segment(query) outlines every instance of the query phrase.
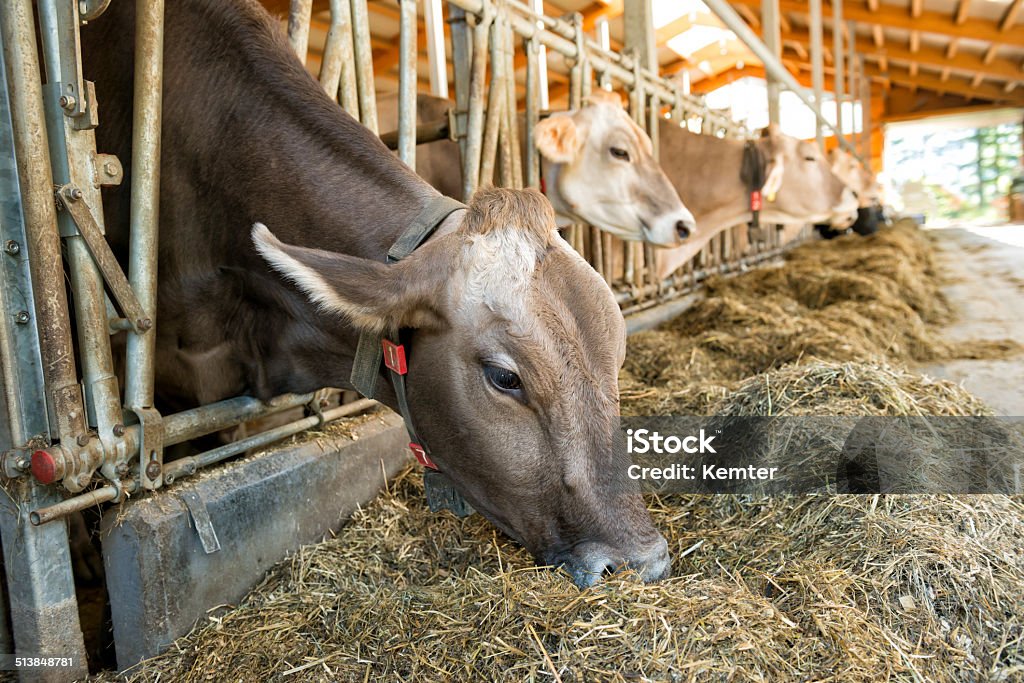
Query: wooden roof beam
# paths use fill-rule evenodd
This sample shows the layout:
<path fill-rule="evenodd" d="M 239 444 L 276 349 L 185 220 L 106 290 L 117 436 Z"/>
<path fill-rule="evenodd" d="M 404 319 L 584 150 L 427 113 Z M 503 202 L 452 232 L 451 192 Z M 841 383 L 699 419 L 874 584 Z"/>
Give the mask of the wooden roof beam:
<path fill-rule="evenodd" d="M 957 25 L 962 25 L 967 19 L 970 8 L 970 4 L 971 0 L 960 0 L 957 7 L 954 17 L 954 23 Z"/>
<path fill-rule="evenodd" d="M 911 17 L 916 18 L 920 17 L 923 9 L 923 0 L 911 0 L 910 7 L 910 13 Z"/>
<path fill-rule="evenodd" d="M 946 58 L 951 60 L 956 56 L 959 46 L 959 39 L 954 38 L 950 40 L 947 46 L 946 51 Z"/>
<path fill-rule="evenodd" d="M 1024 25 L 1007 26 L 1002 32 L 997 23 L 989 20 L 967 17 L 962 25 L 957 25 L 949 13 L 923 9 L 921 15 L 917 18 L 910 17 L 906 10 L 889 4 L 880 4 L 877 12 L 871 12 L 866 7 L 850 4 L 844 7 L 844 19 L 868 25 L 878 24 L 883 26 L 959 38 L 965 38 L 1014 46 L 1024 45 Z M 799 0 L 780 0 L 780 11 L 806 15 L 808 11 L 807 4 Z M 734 5 L 744 4 L 754 8 L 759 8 L 761 0 L 731 0 Z M 822 8 L 824 17 L 832 17 L 832 8 L 828 3 L 824 3 Z"/>
<path fill-rule="evenodd" d="M 1022 0 L 1013 0 L 1012 4 L 1006 10 L 999 24 L 1000 31 L 1007 31 L 1013 26 L 1022 7 Z"/>
<path fill-rule="evenodd" d="M 874 43 L 876 47 L 883 47 L 885 43 L 884 31 L 882 26 L 877 24 L 872 27 L 872 35 Z"/>
<path fill-rule="evenodd" d="M 917 31 L 911 31 L 909 38 L 909 44 L 911 52 L 915 53 L 919 51 L 920 47 L 920 33 Z"/>

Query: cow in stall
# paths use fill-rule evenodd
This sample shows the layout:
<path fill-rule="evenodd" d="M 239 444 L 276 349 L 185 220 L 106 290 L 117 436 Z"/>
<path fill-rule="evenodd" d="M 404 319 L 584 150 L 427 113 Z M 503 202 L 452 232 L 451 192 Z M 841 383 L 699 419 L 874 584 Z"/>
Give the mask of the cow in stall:
<path fill-rule="evenodd" d="M 750 223 L 752 219 L 751 193 L 755 188 L 760 192 L 762 204 L 759 218 L 762 223 L 785 225 L 783 242 L 808 223 L 827 221 L 836 226 L 848 226 L 856 217 L 857 201 L 850 190 L 835 176 L 817 146 L 784 134 L 775 126 L 768 127 L 749 147 L 744 140 L 693 133 L 666 119 L 659 125 L 659 158 L 663 169 L 700 226 L 699 236 L 680 247 L 655 251 L 659 278 L 666 277 L 695 256 L 713 236 L 731 227 Z M 760 160 L 761 170 L 754 175 L 764 177 L 764 184 L 754 188 L 744 177 L 745 158 Z M 741 252 L 746 248 L 746 233 L 741 231 L 736 249 Z"/>
<path fill-rule="evenodd" d="M 874 173 L 847 151 L 837 148 L 829 151 L 829 161 L 834 173 L 848 186 L 858 199 L 857 219 L 849 228 L 858 235 L 868 235 L 878 231 L 879 221 L 883 221 L 881 187 Z M 832 238 L 846 231 L 838 231 L 832 226 L 815 226 L 824 238 Z"/>
<path fill-rule="evenodd" d="M 555 208 L 559 227 L 582 221 L 625 240 L 644 241 L 662 247 L 678 246 L 696 238 L 700 228 L 654 158 L 650 137 L 627 114 L 618 95 L 596 89 L 579 111 L 553 113 L 537 123 L 533 140 L 541 156 L 542 189 Z M 462 192 L 462 175 L 458 145 L 449 139 L 419 145 L 416 156 L 416 172 L 445 195 L 459 197 Z M 452 104 L 449 100 L 420 93 L 417 98 L 417 121 L 422 124 L 445 119 Z M 394 130 L 398 123 L 397 96 L 389 95 L 378 99 L 379 125 L 382 131 Z M 524 130 L 520 137 L 524 150 L 527 143 Z"/>
<path fill-rule="evenodd" d="M 564 567 L 578 586 L 592 585 L 606 573 L 628 565 L 649 582 L 671 573 L 667 542 L 655 528 L 618 449 L 618 371 L 625 354 L 625 325 L 610 288 L 557 234 L 552 206 L 538 191 L 487 190 L 447 216 L 429 239 L 406 259 L 387 266 L 387 251 L 426 208 L 439 204 L 441 195 L 397 159 L 380 140 L 328 98 L 293 53 L 280 27 L 255 0 L 176 0 L 166 5 L 160 207 L 158 309 L 156 320 L 157 384 L 161 410 L 181 409 L 246 393 L 266 400 L 287 392 L 306 393 L 323 386 L 347 387 L 360 333 L 401 333 L 407 354 L 406 394 L 411 418 L 431 458 L 471 505 L 543 563 Z M 85 73 L 95 82 L 104 117 L 97 133 L 99 150 L 119 155 L 129 179 L 135 3 L 117 2 L 82 30 Z M 104 206 L 109 241 L 123 261 L 128 253 L 130 181 L 106 192 Z M 379 401 L 398 409 L 391 375 L 381 366 L 377 378 Z"/>

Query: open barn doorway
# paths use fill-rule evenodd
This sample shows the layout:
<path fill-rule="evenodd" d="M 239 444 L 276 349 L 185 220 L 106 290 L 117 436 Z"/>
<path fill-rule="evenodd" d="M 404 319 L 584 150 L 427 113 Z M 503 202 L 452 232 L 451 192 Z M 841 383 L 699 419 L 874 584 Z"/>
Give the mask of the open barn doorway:
<path fill-rule="evenodd" d="M 919 120 L 886 124 L 884 162 L 887 199 L 907 213 L 923 215 L 930 224 L 953 222 L 1002 223 L 1011 219 L 1011 194 L 1020 193 L 1024 178 L 1022 159 L 1022 110 L 1002 108 Z M 1024 216 L 1014 215 L 1017 220 L 1023 220 Z"/>

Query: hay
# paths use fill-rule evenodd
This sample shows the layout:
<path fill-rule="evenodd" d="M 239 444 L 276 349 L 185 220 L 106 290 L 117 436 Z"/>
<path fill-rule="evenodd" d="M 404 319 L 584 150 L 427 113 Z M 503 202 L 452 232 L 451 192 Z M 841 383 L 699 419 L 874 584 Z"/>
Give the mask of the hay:
<path fill-rule="evenodd" d="M 810 242 L 793 250 L 782 266 L 755 270 L 733 278 L 712 278 L 707 284 L 707 296 L 661 329 L 632 336 L 620 382 L 624 414 L 707 414 L 742 379 L 793 363 L 817 360 L 845 362 L 870 360 L 905 363 L 957 358 L 1002 358 L 1024 349 L 1015 339 L 950 342 L 940 337 L 937 326 L 954 317 L 940 289 L 942 282 L 930 236 L 905 223 L 868 237 L 852 236 L 838 240 Z"/>
<path fill-rule="evenodd" d="M 531 557 L 478 516 L 462 519 L 426 510 L 420 474 L 409 470 L 329 541 L 302 548 L 280 565 L 236 607 L 213 615 L 164 653 L 125 675 L 103 674 L 98 680 L 158 681 L 621 681 L 1024 681 L 1024 498 L 1001 496 L 649 496 L 651 515 L 670 543 L 674 579 L 646 586 L 626 574 L 580 592 L 564 574 L 534 567 Z M 985 415 L 985 404 L 950 383 L 920 378 L 894 365 L 851 362 L 871 355 L 897 362 L 940 352 L 931 325 L 951 316 L 938 291 L 929 248 L 921 235 L 884 232 L 874 238 L 800 248 L 783 269 L 712 283 L 709 300 L 671 325 L 630 340 L 629 363 L 621 382 L 624 411 L 632 414 L 715 413 L 738 415 Z M 876 257 L 889 251 L 907 251 L 906 266 L 866 255 L 828 253 L 862 247 Z M 801 261 L 822 264 L 818 273 Z"/>
<path fill-rule="evenodd" d="M 532 559 L 477 516 L 463 520 L 425 510 L 420 475 L 408 471 L 332 540 L 298 550 L 233 610 L 212 617 L 165 653 L 126 675 L 128 681 L 337 681 L 416 680 L 439 681 L 603 680 L 870 681 L 886 678 L 914 681 L 1016 680 L 1024 669 L 1024 562 L 1018 549 L 1024 541 L 1024 502 L 1004 497 L 818 497 L 755 499 L 731 496 L 668 497 L 649 501 L 656 524 L 665 532 L 675 559 L 674 579 L 647 587 L 625 575 L 580 593 L 564 575 L 532 567 Z"/>

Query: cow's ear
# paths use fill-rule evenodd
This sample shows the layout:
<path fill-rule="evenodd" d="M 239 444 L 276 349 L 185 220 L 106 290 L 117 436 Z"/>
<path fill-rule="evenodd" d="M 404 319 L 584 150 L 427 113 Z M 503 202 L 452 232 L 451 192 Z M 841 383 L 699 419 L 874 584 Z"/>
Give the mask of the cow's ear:
<path fill-rule="evenodd" d="M 451 259 L 439 264 L 436 258 L 444 258 L 440 250 L 419 250 L 407 259 L 393 265 L 338 253 L 284 244 L 264 224 L 256 223 L 252 230 L 252 238 L 257 251 L 275 271 L 291 282 L 323 312 L 345 316 L 358 328 L 373 331 L 394 331 L 404 327 L 440 329 L 447 324 L 442 306 L 444 285 L 450 273 Z"/>
<path fill-rule="evenodd" d="M 761 190 L 761 192 L 767 201 L 774 201 L 777 194 L 781 188 L 785 171 L 784 158 L 782 154 L 779 154 L 770 160 L 770 168 L 768 172 L 766 180 Z"/>
<path fill-rule="evenodd" d="M 567 163 L 572 162 L 583 145 L 585 138 L 585 132 L 582 127 L 577 125 L 573 117 L 567 114 L 555 114 L 537 123 L 534 129 L 534 140 L 537 148 L 545 158 L 555 163 Z"/>

